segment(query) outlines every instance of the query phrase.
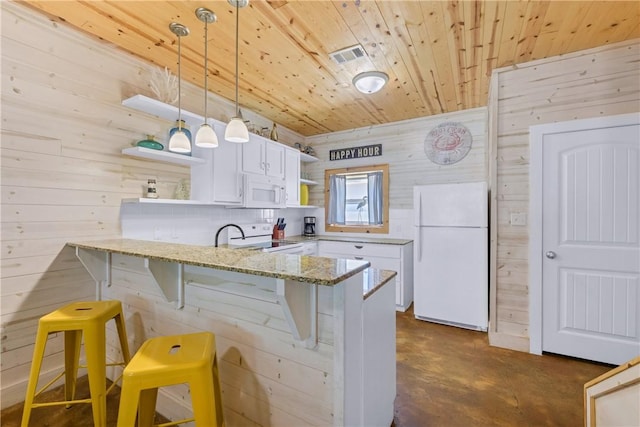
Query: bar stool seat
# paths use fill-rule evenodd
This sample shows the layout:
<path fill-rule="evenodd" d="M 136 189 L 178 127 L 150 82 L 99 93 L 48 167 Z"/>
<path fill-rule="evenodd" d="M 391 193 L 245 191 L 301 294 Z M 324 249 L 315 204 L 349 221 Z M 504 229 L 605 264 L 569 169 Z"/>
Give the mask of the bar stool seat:
<path fill-rule="evenodd" d="M 197 427 L 220 427 L 224 425 L 223 420 L 221 394 L 216 357 L 214 334 L 207 332 L 158 337 L 146 340 L 126 367 L 123 374 L 120 403 L 117 427 L 131 427 L 135 425 L 136 411 L 138 415 L 138 426 L 153 426 L 158 388 L 177 384 L 188 383 L 192 402 L 193 418 L 162 424 L 162 426 L 174 425 L 194 421 Z"/>
<path fill-rule="evenodd" d="M 33 408 L 45 406 L 64 405 L 68 407 L 76 403 L 91 403 L 94 425 L 98 427 L 106 426 L 106 395 L 116 384 L 117 380 L 106 390 L 106 366 L 123 366 L 130 361 L 130 356 L 121 302 L 116 300 L 100 301 L 74 302 L 43 316 L 39 320 L 31 369 L 27 389 L 21 426 L 27 427 Z M 65 369 L 41 389 L 36 392 L 41 368 L 49 333 L 64 332 Z M 123 362 L 106 364 L 106 325 L 111 319 L 115 320 L 123 358 Z M 64 375 L 65 377 L 65 400 L 57 402 L 34 403 L 35 398 Z M 89 382 L 90 398 L 86 399 L 74 400 L 76 388 L 77 372 L 80 367 L 87 368 Z M 79 361 L 83 335 L 86 359 L 86 365 L 80 366 Z"/>

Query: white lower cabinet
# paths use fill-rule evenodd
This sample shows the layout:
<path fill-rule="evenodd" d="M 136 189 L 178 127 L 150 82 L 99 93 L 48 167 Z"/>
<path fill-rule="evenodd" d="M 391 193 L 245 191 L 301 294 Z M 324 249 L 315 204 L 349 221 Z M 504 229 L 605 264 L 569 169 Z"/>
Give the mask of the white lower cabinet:
<path fill-rule="evenodd" d="M 365 260 L 370 262 L 371 266 L 375 268 L 396 271 L 396 309 L 400 311 L 406 311 L 413 301 L 413 243 L 403 245 L 378 243 L 368 243 L 319 240 L 318 245 L 318 255 L 325 257 L 350 259 Z"/>
<path fill-rule="evenodd" d="M 390 282 L 363 301 L 362 320 L 363 351 L 362 355 L 363 369 L 363 426 L 372 427 L 385 427 L 391 425 L 393 421 L 394 405 L 396 394 L 396 319 L 392 297 L 394 291 Z"/>
<path fill-rule="evenodd" d="M 309 242 L 304 242 L 302 248 L 302 255 L 313 256 L 318 255 L 318 243 L 314 241 L 307 241 Z"/>

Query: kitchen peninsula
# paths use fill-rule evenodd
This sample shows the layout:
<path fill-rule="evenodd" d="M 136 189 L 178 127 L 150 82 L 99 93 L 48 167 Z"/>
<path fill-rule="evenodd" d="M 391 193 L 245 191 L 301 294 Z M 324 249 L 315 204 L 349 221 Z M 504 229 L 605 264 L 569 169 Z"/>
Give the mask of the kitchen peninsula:
<path fill-rule="evenodd" d="M 393 419 L 393 404 L 395 396 L 395 291 L 393 283 L 394 272 L 372 269 L 366 261 L 265 253 L 247 249 L 231 249 L 127 239 L 68 243 L 96 282 L 98 298 L 122 300 L 129 334 L 135 350 L 146 339 L 153 336 L 207 330 L 216 334 L 217 354 L 220 365 L 224 412 L 227 425 L 280 425 L 389 426 Z M 190 397 L 186 388 L 177 387 L 159 395 L 159 410 L 163 415 L 174 419 L 190 413 Z M 109 337 L 109 354 L 115 359 L 118 346 Z"/>

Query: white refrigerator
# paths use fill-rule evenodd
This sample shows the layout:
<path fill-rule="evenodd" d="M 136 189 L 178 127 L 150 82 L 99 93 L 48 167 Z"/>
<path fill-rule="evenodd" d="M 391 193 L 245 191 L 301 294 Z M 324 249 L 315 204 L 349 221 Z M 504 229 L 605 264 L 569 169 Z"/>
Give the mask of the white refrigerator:
<path fill-rule="evenodd" d="M 418 319 L 471 329 L 486 331 L 488 324 L 488 204 L 487 184 L 483 182 L 414 186 L 414 315 Z"/>

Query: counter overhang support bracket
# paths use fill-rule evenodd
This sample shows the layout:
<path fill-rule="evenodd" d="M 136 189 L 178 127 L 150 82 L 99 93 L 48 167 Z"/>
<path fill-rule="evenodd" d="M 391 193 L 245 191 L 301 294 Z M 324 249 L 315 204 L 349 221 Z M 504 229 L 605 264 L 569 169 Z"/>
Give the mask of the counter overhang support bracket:
<path fill-rule="evenodd" d="M 181 310 L 184 306 L 185 293 L 184 264 L 144 258 L 144 267 L 152 276 L 168 302 L 176 302 L 176 308 Z"/>
<path fill-rule="evenodd" d="M 299 341 L 304 341 L 307 348 L 315 348 L 318 343 L 318 290 L 316 284 L 304 283 L 288 280 L 276 279 L 277 297 L 277 301 L 282 307 L 287 321 L 292 331 L 294 338 Z"/>
<path fill-rule="evenodd" d="M 100 251 L 87 249 L 76 247 L 75 252 L 76 256 L 87 271 L 94 280 L 96 284 L 96 300 L 102 300 L 102 286 L 105 285 L 109 287 L 111 286 L 111 253 Z"/>

